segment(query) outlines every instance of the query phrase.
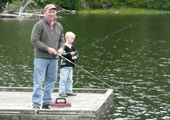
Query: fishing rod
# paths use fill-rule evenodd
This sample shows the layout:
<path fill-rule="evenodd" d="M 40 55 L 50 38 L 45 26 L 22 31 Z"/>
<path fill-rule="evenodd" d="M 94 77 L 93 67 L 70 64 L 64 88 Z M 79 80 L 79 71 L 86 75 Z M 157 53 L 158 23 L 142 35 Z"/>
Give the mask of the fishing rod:
<path fill-rule="evenodd" d="M 57 55 L 64 59 L 73 64 L 85 72 L 89 74 L 98 80 L 110 87 L 110 89 L 114 89 L 120 93 L 122 95 L 128 98 L 130 98 L 128 99 L 134 102 L 138 103 L 138 102 L 134 100 L 130 97 L 128 97 L 128 96 L 124 94 L 120 91 L 114 88 L 112 88 L 114 87 L 110 85 L 99 78 L 86 70 L 78 65 L 74 63 L 60 54 L 58 53 L 56 53 Z M 145 109 L 147 110 L 146 106 Z"/>
<path fill-rule="evenodd" d="M 86 70 L 73 62 L 61 55 L 62 54 L 56 53 L 57 55 L 71 63 L 79 68 L 85 72 L 89 74 L 98 80 L 102 82 L 111 88 L 113 87 L 111 86 L 107 83 L 103 81 L 99 78 Z"/>
<path fill-rule="evenodd" d="M 101 41 L 106 39 L 111 36 L 120 32 L 121 31 L 122 31 L 130 27 L 132 27 L 132 25 L 128 25 L 130 26 L 127 26 L 121 29 L 114 32 L 103 37 L 85 46 L 78 50 L 79 51 L 80 51 L 94 44 L 94 43 L 101 42 Z"/>

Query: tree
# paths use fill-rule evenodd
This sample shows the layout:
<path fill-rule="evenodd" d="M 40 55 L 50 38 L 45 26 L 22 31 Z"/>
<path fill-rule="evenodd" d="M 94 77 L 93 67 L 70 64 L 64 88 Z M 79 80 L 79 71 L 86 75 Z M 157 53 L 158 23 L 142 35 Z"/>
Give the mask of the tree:
<path fill-rule="evenodd" d="M 156 3 L 152 4 L 152 8 L 158 9 L 161 10 L 170 10 L 170 1 L 168 0 L 155 0 L 153 1 Z"/>
<path fill-rule="evenodd" d="M 103 8 L 103 4 L 105 4 L 111 1 L 109 0 L 86 0 L 87 5 L 91 8 L 93 9 L 97 9 L 95 8 L 99 9 Z"/>
<path fill-rule="evenodd" d="M 86 9 L 86 8 L 90 9 L 94 9 L 99 8 L 99 9 L 103 8 L 103 4 L 110 3 L 112 3 L 114 8 L 126 7 L 141 8 L 157 9 L 160 10 L 170 10 L 170 0 L 32 0 L 32 3 L 28 6 L 36 9 L 44 8 L 45 5 L 50 4 L 55 4 L 57 7 L 72 10 L 77 10 L 81 9 L 81 7 Z M 8 2 L 10 5 L 13 4 L 19 8 L 21 4 L 21 3 L 25 3 L 29 1 L 29 0 L 0 0 L 0 11 L 2 11 L 5 7 L 7 3 L 7 1 L 10 1 Z"/>
<path fill-rule="evenodd" d="M 24 6 L 23 8 L 21 3 L 21 6 L 19 11 L 19 15 L 21 15 L 24 10 L 27 6 L 29 4 L 33 1 L 31 0 L 29 0 Z M 24 0 L 23 1 L 24 3 Z"/>
<path fill-rule="evenodd" d="M 63 8 L 73 10 L 78 10 L 80 7 L 80 2 L 82 1 L 78 0 L 55 0 L 56 5 L 57 5 Z"/>
<path fill-rule="evenodd" d="M 115 8 L 123 7 L 125 4 L 126 6 L 127 0 L 110 0 L 110 1 L 113 5 Z"/>
<path fill-rule="evenodd" d="M 3 9 L 7 3 L 11 3 L 13 1 L 11 0 L 0 0 L 0 12 L 4 10 Z"/>

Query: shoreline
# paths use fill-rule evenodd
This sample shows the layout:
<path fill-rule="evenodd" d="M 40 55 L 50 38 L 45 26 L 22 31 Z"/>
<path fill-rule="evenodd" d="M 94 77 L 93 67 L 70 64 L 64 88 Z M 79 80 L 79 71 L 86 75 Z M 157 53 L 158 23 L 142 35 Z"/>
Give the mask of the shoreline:
<path fill-rule="evenodd" d="M 113 14 L 128 15 L 133 15 L 148 14 L 170 14 L 170 11 L 158 10 L 153 9 L 149 9 L 133 8 L 122 8 L 118 9 L 113 8 L 109 9 L 94 9 L 84 10 L 76 11 L 80 14 L 104 14 L 102 13 L 107 14 Z"/>

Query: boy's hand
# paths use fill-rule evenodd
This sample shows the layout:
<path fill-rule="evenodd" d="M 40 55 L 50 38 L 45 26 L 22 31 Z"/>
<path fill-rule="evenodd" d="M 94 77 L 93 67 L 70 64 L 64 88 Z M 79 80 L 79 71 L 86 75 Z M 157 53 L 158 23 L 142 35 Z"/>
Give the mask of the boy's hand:
<path fill-rule="evenodd" d="M 71 58 L 73 59 L 71 60 L 76 60 L 77 58 L 77 56 L 75 56 Z"/>
<path fill-rule="evenodd" d="M 75 52 L 70 52 L 71 57 L 72 56 L 76 54 Z"/>

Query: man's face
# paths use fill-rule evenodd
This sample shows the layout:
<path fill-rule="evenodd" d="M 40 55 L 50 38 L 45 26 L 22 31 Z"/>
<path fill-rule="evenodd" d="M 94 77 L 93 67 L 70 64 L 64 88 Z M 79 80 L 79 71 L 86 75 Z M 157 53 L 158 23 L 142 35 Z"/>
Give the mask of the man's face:
<path fill-rule="evenodd" d="M 53 21 L 55 19 L 56 11 L 55 9 L 47 9 L 44 13 L 44 14 L 48 21 Z"/>

